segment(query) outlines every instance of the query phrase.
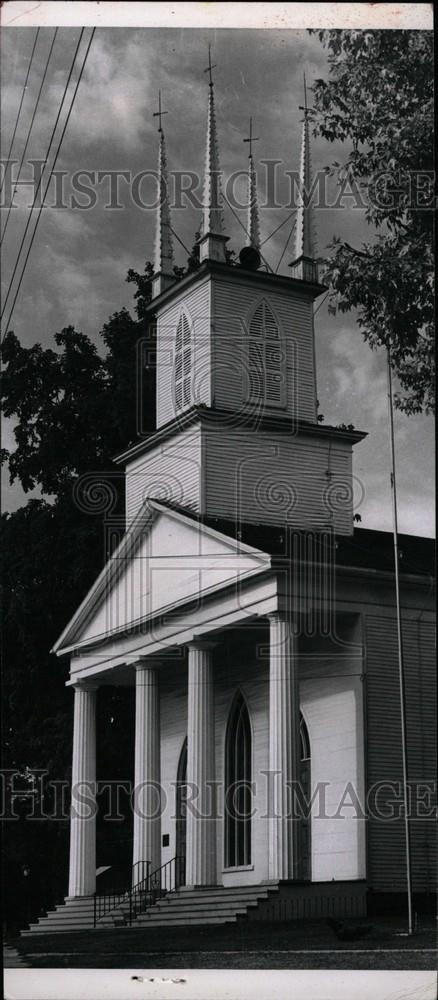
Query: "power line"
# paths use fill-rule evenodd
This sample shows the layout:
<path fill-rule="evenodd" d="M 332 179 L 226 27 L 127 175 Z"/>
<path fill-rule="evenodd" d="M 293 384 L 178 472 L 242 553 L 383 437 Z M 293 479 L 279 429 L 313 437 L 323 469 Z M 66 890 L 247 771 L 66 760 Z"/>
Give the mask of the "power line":
<path fill-rule="evenodd" d="M 232 213 L 239 224 L 244 231 L 246 236 L 250 239 L 249 234 L 247 229 L 233 208 L 228 198 L 224 195 L 225 200 Z M 272 273 L 272 269 L 267 261 L 261 253 L 259 249 L 260 256 L 267 269 Z"/>
<path fill-rule="evenodd" d="M 14 128 L 8 154 L 5 163 L 9 163 L 10 159 L 20 116 L 23 103 L 26 93 L 27 85 L 35 51 L 40 30 L 38 26 L 33 45 L 22 93 Z M 5 167 L 5 171 L 2 182 L 0 186 L 0 192 L 2 191 L 6 175 L 6 165 Z"/>
<path fill-rule="evenodd" d="M 173 226 L 169 226 L 170 230 L 173 235 L 183 248 L 188 255 L 190 256 L 190 251 L 176 232 L 172 227 Z"/>
<path fill-rule="evenodd" d="M 400 712 L 403 786 L 404 821 L 406 874 L 407 907 L 408 911 L 408 934 L 413 935 L 413 906 L 409 812 L 408 764 L 406 699 L 406 689 L 404 667 L 404 658 L 399 570 L 398 519 L 394 422 L 392 381 L 390 348 L 387 348 L 387 372 L 389 423 L 390 453 L 391 459 L 390 478 L 392 501 L 393 525 L 394 566 L 397 632 L 398 666 L 399 684 Z"/>
<path fill-rule="evenodd" d="M 292 226 L 290 231 L 285 245 L 275 271 L 275 273 L 277 273 L 281 264 L 282 260 L 284 256 L 292 236 L 296 227 L 296 221 L 294 221 L 293 226 Z"/>
<path fill-rule="evenodd" d="M 14 198 L 17 190 L 19 178 L 24 161 L 33 126 L 38 108 L 52 53 L 58 31 L 57 26 L 54 32 L 43 75 L 36 102 L 27 136 L 25 145 L 21 159 L 12 197 L 11 202 L 6 219 L 0 244 L 0 247 L 3 243 L 7 227 L 11 212 Z"/>
<path fill-rule="evenodd" d="M 7 322 L 6 327 L 7 332 L 13 313 L 24 275 L 35 237 L 47 193 L 54 170 L 56 165 L 70 117 L 82 77 L 96 28 L 94 26 L 89 40 L 71 102 L 65 121 L 45 189 L 30 242 L 24 262 L 19 281 Z"/>
<path fill-rule="evenodd" d="M 313 317 L 315 317 L 319 310 L 322 306 L 330 293 L 330 288 L 326 293 L 316 309 L 313 314 Z"/>
<path fill-rule="evenodd" d="M 86 28 L 82 28 L 73 58 L 67 81 L 66 82 L 62 98 L 50 139 L 47 152 L 39 178 L 37 187 L 29 214 L 25 229 L 17 255 L 15 264 L 6 295 L 2 310 L 1 309 L 0 318 L 3 317 L 19 263 L 20 257 L 32 217 L 32 215 L 42 183 L 44 168 L 48 161 L 52 145 L 69 86 L 79 49 L 85 29 Z"/>
<path fill-rule="evenodd" d="M 296 210 L 295 208 L 274 230 L 271 234 L 262 241 L 262 246 L 272 238 L 293 216 Z"/>

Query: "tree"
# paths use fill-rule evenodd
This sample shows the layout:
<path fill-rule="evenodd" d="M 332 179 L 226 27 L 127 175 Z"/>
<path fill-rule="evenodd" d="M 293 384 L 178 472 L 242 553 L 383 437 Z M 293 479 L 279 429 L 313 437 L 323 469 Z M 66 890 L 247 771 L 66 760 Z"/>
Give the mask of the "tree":
<path fill-rule="evenodd" d="M 108 557 L 102 525 L 102 507 L 98 501 L 94 517 L 77 487 L 84 472 L 97 477 L 99 499 L 108 495 L 122 522 L 124 505 L 123 481 L 112 457 L 138 435 L 137 390 L 142 383 L 142 430 L 155 428 L 155 402 L 154 329 L 145 322 L 146 307 L 151 297 L 152 266 L 146 265 L 143 275 L 130 271 L 127 279 L 136 285 L 136 319 L 125 308 L 111 317 L 101 332 L 103 350 L 98 351 L 89 338 L 69 327 L 54 335 L 56 350 L 35 345 L 24 349 L 13 332 L 8 332 L 1 350 L 4 367 L 1 385 L 3 412 L 17 421 L 15 429 L 16 449 L 10 453 L 3 449 L 2 460 L 8 462 L 11 482 L 18 479 L 26 493 L 37 486 L 51 498 L 31 499 L 22 509 L 2 515 L 3 649 L 3 766 L 16 772 L 25 788 L 30 770 L 47 769 L 50 782 L 71 778 L 72 694 L 65 686 L 66 666 L 49 651 Z M 5 824 L 5 845 L 10 861 L 4 872 L 13 926 L 19 926 L 64 895 L 68 852 L 68 821 L 28 820 L 29 796 L 17 797 L 20 817 Z M 132 770 L 132 699 L 129 691 L 105 687 L 100 691 L 98 719 L 99 758 L 107 769 L 97 777 L 128 778 Z M 110 864 L 115 852 L 106 837 L 110 857 L 101 861 Z M 22 869 L 29 865 L 31 876 L 23 880 Z M 50 791 L 44 804 L 50 809 Z"/>
<path fill-rule="evenodd" d="M 400 390 L 396 396 L 396 405 L 407 413 L 434 410 L 433 265 L 433 217 L 432 208 L 433 148 L 432 33 L 420 31 L 357 31 L 321 30 L 316 33 L 328 52 L 329 80 L 317 79 L 313 87 L 314 105 L 311 112 L 316 132 L 330 142 L 339 141 L 347 144 L 348 150 L 343 163 L 333 162 L 327 172 L 335 175 L 341 190 L 354 190 L 364 200 L 366 220 L 373 229 L 372 240 L 357 248 L 336 236 L 329 247 L 326 265 L 326 280 L 330 287 L 329 308 L 332 313 L 357 309 L 358 322 L 363 335 L 372 348 L 383 346 L 389 349 L 391 365 L 399 380 Z"/>

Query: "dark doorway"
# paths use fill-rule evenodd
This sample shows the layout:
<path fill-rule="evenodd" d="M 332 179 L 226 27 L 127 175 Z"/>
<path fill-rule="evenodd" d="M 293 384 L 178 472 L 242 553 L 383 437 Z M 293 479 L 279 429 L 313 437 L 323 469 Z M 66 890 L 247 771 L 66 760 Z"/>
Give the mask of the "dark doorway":
<path fill-rule="evenodd" d="M 252 755 L 251 742 L 251 729 L 248 709 L 243 695 L 239 693 L 235 699 L 231 710 L 227 728 L 226 741 L 225 768 L 225 867 L 242 867 L 251 865 L 251 759 Z"/>
<path fill-rule="evenodd" d="M 185 870 L 186 856 L 186 806 L 187 788 L 186 784 L 187 778 L 187 739 L 185 739 L 180 755 L 177 772 L 176 801 L 176 856 L 182 859 L 181 869 Z"/>
<path fill-rule="evenodd" d="M 300 819 L 299 838 L 298 878 L 311 881 L 311 817 L 307 815 Z M 311 782 L 311 766 L 310 743 L 309 736 L 306 724 L 302 715 L 300 715 L 300 741 L 301 751 L 300 774 L 300 781 L 303 799 L 309 802 L 310 798 Z"/>

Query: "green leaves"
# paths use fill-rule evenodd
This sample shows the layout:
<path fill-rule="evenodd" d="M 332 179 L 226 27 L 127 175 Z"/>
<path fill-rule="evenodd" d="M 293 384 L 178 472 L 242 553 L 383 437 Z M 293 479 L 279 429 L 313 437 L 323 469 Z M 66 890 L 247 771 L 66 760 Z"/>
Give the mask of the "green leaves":
<path fill-rule="evenodd" d="M 433 155 L 432 33 L 418 31 L 322 31 L 316 32 L 329 54 L 330 79 L 315 81 L 312 115 L 316 132 L 328 140 L 346 143 L 347 153 L 343 163 L 333 162 L 330 167 L 341 189 L 347 175 L 352 185 L 360 185 L 366 200 L 365 217 L 373 231 L 373 240 L 357 249 L 335 238 L 329 246 L 326 264 L 326 280 L 330 285 L 329 311 L 344 313 L 356 308 L 361 332 L 371 346 L 390 346 L 393 366 L 400 383 L 396 404 L 407 413 L 434 410 L 432 202 Z"/>

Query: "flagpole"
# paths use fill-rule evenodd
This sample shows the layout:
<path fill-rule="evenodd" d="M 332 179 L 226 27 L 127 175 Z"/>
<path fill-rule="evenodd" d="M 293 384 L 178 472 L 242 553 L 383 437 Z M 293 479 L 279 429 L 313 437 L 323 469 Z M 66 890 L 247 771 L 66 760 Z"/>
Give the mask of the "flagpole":
<path fill-rule="evenodd" d="M 409 820 L 408 770 L 407 747 L 406 702 L 404 670 L 403 643 L 401 613 L 399 570 L 398 523 L 394 427 L 393 396 L 390 350 L 388 347 L 387 355 L 388 399 L 390 432 L 391 470 L 390 474 L 392 501 L 395 578 L 398 655 L 399 690 L 400 694 L 400 710 L 402 755 L 404 819 L 408 916 L 408 932 L 410 936 L 413 932 L 412 881 L 411 872 L 411 854 Z"/>

